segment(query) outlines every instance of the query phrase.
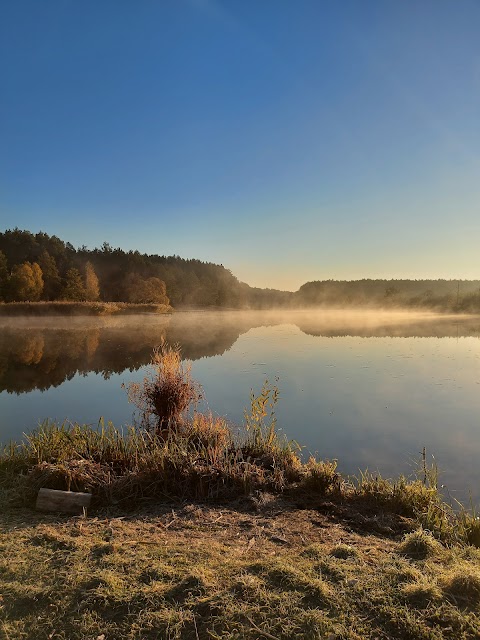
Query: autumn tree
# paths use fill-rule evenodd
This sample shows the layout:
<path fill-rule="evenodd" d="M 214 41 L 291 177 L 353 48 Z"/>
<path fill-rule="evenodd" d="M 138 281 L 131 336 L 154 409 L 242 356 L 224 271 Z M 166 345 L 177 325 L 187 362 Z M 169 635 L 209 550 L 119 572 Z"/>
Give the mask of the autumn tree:
<path fill-rule="evenodd" d="M 85 267 L 85 280 L 86 300 L 90 301 L 94 301 L 98 300 L 100 296 L 99 281 L 93 266 L 89 260 Z"/>
<path fill-rule="evenodd" d="M 80 273 L 77 268 L 72 268 L 67 271 L 62 295 L 63 299 L 71 301 L 86 301 L 86 290 Z"/>
<path fill-rule="evenodd" d="M 133 273 L 127 276 L 125 282 L 125 290 L 126 300 L 132 303 L 169 304 L 169 300 L 166 294 L 166 283 L 157 277 L 143 278 L 137 274 Z"/>
<path fill-rule="evenodd" d="M 10 298 L 17 301 L 37 301 L 40 299 L 44 285 L 42 270 L 38 263 L 25 262 L 25 263 L 13 266 L 9 285 L 10 293 Z"/>

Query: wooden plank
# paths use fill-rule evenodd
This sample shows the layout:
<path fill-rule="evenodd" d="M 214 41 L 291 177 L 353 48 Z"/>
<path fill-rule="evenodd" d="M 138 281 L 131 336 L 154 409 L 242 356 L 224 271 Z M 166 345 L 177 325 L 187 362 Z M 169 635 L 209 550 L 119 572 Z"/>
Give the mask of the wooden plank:
<path fill-rule="evenodd" d="M 82 514 L 90 505 L 92 495 L 88 493 L 65 491 L 41 488 L 37 496 L 36 509 L 40 511 L 51 512 L 56 512 L 72 514 Z"/>

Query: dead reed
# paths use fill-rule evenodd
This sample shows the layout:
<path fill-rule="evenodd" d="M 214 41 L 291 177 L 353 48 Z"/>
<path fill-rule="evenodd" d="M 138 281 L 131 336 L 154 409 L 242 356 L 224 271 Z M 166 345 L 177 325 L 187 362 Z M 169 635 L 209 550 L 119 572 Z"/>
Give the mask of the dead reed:
<path fill-rule="evenodd" d="M 142 426 L 159 435 L 166 436 L 169 431 L 178 431 L 185 422 L 186 412 L 201 399 L 200 387 L 191 377 L 191 364 L 182 362 L 180 347 L 176 345 L 170 346 L 163 340 L 153 352 L 150 368 L 142 383 L 130 383 L 127 388 L 129 402 L 133 403 L 140 412 Z"/>

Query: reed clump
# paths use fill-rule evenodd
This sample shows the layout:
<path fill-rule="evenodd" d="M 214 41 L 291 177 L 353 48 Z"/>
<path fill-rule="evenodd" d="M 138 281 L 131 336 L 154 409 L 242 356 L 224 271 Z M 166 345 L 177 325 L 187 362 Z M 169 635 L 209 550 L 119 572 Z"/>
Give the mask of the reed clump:
<path fill-rule="evenodd" d="M 178 431 L 185 422 L 185 416 L 191 406 L 196 404 L 201 398 L 200 387 L 191 377 L 191 368 L 189 364 L 182 361 L 179 345 L 170 346 L 163 339 L 159 346 L 154 350 L 149 370 L 142 383 L 130 383 L 127 388 L 129 401 L 133 403 L 140 412 L 142 424 L 147 429 L 164 436 L 171 430 Z"/>

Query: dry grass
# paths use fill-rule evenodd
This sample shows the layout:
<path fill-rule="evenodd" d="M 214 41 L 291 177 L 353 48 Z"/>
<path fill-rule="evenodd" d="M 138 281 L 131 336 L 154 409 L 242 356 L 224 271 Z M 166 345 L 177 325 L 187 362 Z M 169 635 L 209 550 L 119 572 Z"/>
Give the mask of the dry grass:
<path fill-rule="evenodd" d="M 426 559 L 440 553 L 442 548 L 438 541 L 434 539 L 431 533 L 420 528 L 408 534 L 407 534 L 399 547 L 399 552 L 405 556 L 414 559 Z"/>
<path fill-rule="evenodd" d="M 480 605 L 480 573 L 478 566 L 464 565 L 462 567 L 456 568 L 444 576 L 442 582 L 442 586 L 444 593 L 456 603 L 460 605 L 475 606 Z"/>
<path fill-rule="evenodd" d="M 441 601 L 442 599 L 442 593 L 436 581 L 429 580 L 423 577 L 422 576 L 419 580 L 405 585 L 402 589 L 402 593 L 408 602 L 414 607 L 424 609 Z"/>
<path fill-rule="evenodd" d="M 439 495 L 436 486 L 429 486 L 425 483 L 416 479 L 412 481 L 402 476 L 397 480 L 390 480 L 382 477 L 378 474 L 374 474 L 367 471 L 361 475 L 356 488 L 357 495 L 361 497 L 371 499 L 397 512 L 410 516 L 418 512 L 426 512 L 431 503 L 439 500 Z"/>
<path fill-rule="evenodd" d="M 323 495 L 332 494 L 340 494 L 342 481 L 341 477 L 337 471 L 337 461 L 318 461 L 314 458 L 310 457 L 305 467 L 305 473 L 302 479 L 302 486 L 305 490 Z"/>
<path fill-rule="evenodd" d="M 344 544 L 339 544 L 335 546 L 330 550 L 330 555 L 336 558 L 343 559 L 354 558 L 358 557 L 358 552 L 355 548 L 350 545 Z"/>
<path fill-rule="evenodd" d="M 397 554 L 398 544 L 381 536 L 352 532 L 348 521 L 333 520 L 315 510 L 300 510 L 277 498 L 258 511 L 193 503 L 175 507 L 163 505 L 131 515 L 121 512 L 101 513 L 95 518 L 61 518 L 24 511 L 12 512 L 0 522 L 0 579 L 2 586 L 0 625 L 4 638 L 81 640 L 103 636 L 108 640 L 144 640 L 162 638 L 173 640 L 241 639 L 245 640 L 306 638 L 310 639 L 371 640 L 390 637 L 399 640 L 454 640 L 480 637 L 480 617 L 476 576 L 478 556 L 467 557 L 461 548 L 454 546 L 445 555 L 411 566 L 411 561 Z M 357 552 L 336 557 L 331 551 L 347 547 Z"/>
<path fill-rule="evenodd" d="M 179 345 L 170 346 L 164 340 L 154 351 L 149 371 L 142 383 L 129 383 L 128 388 L 128 398 L 140 411 L 143 426 L 159 435 L 166 436 L 169 431 L 178 431 L 182 426 L 185 420 L 185 416 L 191 406 L 196 404 L 201 397 L 199 385 L 191 377 L 191 365 L 183 362 Z"/>

